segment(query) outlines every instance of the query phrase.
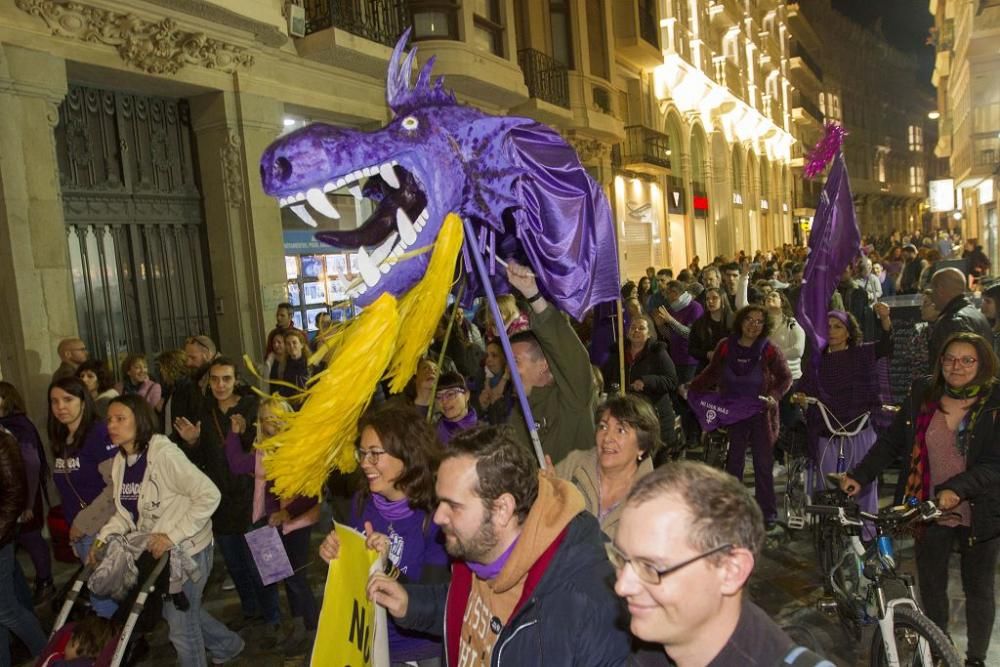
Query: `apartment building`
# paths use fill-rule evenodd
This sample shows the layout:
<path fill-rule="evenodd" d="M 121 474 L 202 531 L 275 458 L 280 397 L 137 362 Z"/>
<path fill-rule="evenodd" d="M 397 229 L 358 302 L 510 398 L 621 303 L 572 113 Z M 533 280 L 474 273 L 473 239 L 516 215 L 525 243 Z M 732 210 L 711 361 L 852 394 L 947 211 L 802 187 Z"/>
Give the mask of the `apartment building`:
<path fill-rule="evenodd" d="M 933 41 L 937 50 L 932 82 L 937 90 L 938 140 L 933 148 L 935 156 L 947 160 L 956 195 L 950 225 L 961 229 L 965 238 L 977 238 L 995 266 L 1000 259 L 1000 232 L 998 228 L 997 193 L 1000 188 L 1000 57 L 1000 4 L 997 0 L 932 0 L 928 6 L 935 19 Z"/>

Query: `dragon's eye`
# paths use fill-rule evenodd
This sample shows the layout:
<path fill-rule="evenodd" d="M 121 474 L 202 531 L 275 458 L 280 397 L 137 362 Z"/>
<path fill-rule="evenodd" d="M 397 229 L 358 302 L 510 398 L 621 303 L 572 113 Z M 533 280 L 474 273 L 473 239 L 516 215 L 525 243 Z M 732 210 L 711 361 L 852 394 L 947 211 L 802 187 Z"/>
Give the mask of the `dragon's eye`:
<path fill-rule="evenodd" d="M 403 128 L 409 131 L 413 131 L 417 129 L 419 124 L 418 119 L 412 116 L 407 116 L 409 117 L 404 118 L 401 124 Z"/>

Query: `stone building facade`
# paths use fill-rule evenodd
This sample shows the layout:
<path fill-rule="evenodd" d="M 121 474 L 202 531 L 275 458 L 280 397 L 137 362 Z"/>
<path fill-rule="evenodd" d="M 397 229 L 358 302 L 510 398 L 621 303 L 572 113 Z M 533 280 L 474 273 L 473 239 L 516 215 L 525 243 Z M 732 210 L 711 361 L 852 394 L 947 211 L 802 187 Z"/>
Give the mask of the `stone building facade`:
<path fill-rule="evenodd" d="M 126 351 L 157 352 L 179 346 L 189 334 L 210 333 L 227 353 L 260 356 L 276 303 L 292 299 L 303 327 L 335 297 L 337 278 L 352 270 L 351 259 L 316 247 L 298 220 L 288 220 L 259 187 L 258 158 L 279 134 L 312 120 L 373 129 L 389 119 L 383 81 L 392 43 L 411 24 L 421 63 L 435 55 L 435 69 L 462 101 L 495 113 L 530 116 L 557 128 L 575 148 L 594 177 L 605 187 L 616 217 L 623 276 L 637 277 L 647 265 L 682 268 L 692 259 L 772 247 L 792 239 L 793 65 L 785 5 L 775 0 L 488 0 L 460 3 L 415 0 L 358 0 L 354 2 L 258 0 L 0 0 L 0 278 L 0 374 L 26 391 L 34 418 L 44 416 L 45 387 L 58 362 L 55 346 L 62 337 L 81 335 L 94 355 L 116 362 Z M 360 204 L 352 219 L 355 224 L 367 213 Z"/>

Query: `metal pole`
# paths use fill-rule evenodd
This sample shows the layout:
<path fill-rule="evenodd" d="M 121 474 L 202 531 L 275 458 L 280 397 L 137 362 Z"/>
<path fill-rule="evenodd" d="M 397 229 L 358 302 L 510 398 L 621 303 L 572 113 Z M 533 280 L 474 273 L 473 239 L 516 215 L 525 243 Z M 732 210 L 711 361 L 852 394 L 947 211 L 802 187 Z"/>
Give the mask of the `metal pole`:
<path fill-rule="evenodd" d="M 429 425 L 432 422 L 435 404 L 436 391 L 444 359 L 446 355 L 446 350 L 457 313 L 457 309 L 461 307 L 460 303 L 464 293 L 465 285 L 464 280 L 460 285 L 449 320 L 441 347 L 437 362 L 437 371 L 432 385 L 431 400 L 427 410 L 426 420 Z"/>
<path fill-rule="evenodd" d="M 530 407 L 515 362 L 503 318 L 500 312 L 488 273 L 482 258 L 472 245 L 477 237 L 468 220 L 463 219 L 466 235 L 466 242 L 469 246 L 469 254 L 472 258 L 483 289 L 489 303 L 494 320 L 497 324 L 498 333 L 508 366 L 512 371 L 510 375 L 515 388 L 533 447 L 541 468 L 545 469 L 545 459 L 540 440 Z"/>
<path fill-rule="evenodd" d="M 618 343 L 620 379 L 619 384 L 619 395 L 624 396 L 626 392 L 625 359 L 624 339 L 625 335 L 623 321 L 623 312 L 622 301 L 620 298 L 616 300 L 616 311 L 618 331 Z"/>

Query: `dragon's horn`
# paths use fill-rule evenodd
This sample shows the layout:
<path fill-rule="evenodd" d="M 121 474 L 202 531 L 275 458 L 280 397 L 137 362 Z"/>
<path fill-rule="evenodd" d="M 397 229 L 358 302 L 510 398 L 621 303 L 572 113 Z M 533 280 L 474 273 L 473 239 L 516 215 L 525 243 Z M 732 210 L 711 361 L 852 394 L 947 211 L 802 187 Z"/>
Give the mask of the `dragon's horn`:
<path fill-rule="evenodd" d="M 403 61 L 403 52 L 409 39 L 412 29 L 408 27 L 403 33 L 395 45 L 387 70 L 387 101 L 390 107 L 394 109 L 405 99 L 410 87 L 410 74 L 416 49 L 412 49 Z"/>

